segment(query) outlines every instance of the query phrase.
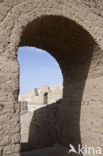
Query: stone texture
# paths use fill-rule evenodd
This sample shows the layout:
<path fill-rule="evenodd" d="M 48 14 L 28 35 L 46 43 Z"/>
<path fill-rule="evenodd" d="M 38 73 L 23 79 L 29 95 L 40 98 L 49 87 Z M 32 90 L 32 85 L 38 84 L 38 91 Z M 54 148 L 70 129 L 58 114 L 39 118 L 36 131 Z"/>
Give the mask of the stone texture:
<path fill-rule="evenodd" d="M 27 101 L 19 101 L 20 107 L 21 105 L 20 112 L 22 114 L 24 114 L 28 112 L 28 105 Z"/>
<path fill-rule="evenodd" d="M 48 0 L 4 0 L 0 2 L 0 134 L 0 144 L 1 156 L 9 155 L 14 156 L 19 156 L 19 146 L 20 140 L 17 141 L 17 146 L 14 142 L 12 145 L 12 136 L 18 133 L 20 136 L 20 106 L 18 102 L 19 84 L 19 66 L 17 60 L 17 50 L 19 46 L 35 46 L 42 49 L 46 50 L 57 59 L 63 74 L 64 79 L 63 100 L 60 110 L 63 131 L 59 139 L 59 143 L 68 146 L 71 142 L 76 148 L 78 143 L 86 144 L 90 144 L 94 146 L 103 146 L 103 117 L 102 113 L 103 93 L 103 23 L 103 0 Z"/>
<path fill-rule="evenodd" d="M 62 103 L 62 101 L 58 101 L 58 102 L 45 106 L 40 107 L 42 108 L 37 109 L 33 112 L 30 112 L 23 115 L 21 115 L 21 151 L 29 151 L 35 149 L 47 147 L 49 147 L 57 143 L 61 135 L 62 131 L 62 125 L 60 117 L 61 115 L 59 111 L 59 108 Z"/>

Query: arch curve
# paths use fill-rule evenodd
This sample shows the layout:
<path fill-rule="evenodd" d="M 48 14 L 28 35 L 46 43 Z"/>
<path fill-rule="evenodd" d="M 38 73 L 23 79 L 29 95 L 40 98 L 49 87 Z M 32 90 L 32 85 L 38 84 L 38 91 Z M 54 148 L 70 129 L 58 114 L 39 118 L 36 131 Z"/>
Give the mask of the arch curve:
<path fill-rule="evenodd" d="M 82 112 L 81 108 L 84 109 L 83 103 L 87 103 L 87 99 L 85 97 L 86 93 L 89 100 L 90 98 L 89 94 L 87 91 L 84 95 L 84 91 L 89 89 L 89 83 L 86 82 L 94 76 L 96 76 L 97 71 L 98 70 L 99 73 L 101 67 L 97 66 L 97 70 L 95 69 L 95 65 L 101 60 L 100 56 L 96 59 L 97 53 L 101 53 L 101 49 L 95 41 L 93 37 L 81 26 L 74 21 L 71 20 L 62 16 L 47 15 L 45 16 L 39 17 L 31 22 L 30 22 L 24 27 L 23 32 L 21 36 L 20 46 L 33 46 L 47 51 L 56 58 L 61 68 L 64 77 L 64 81 L 63 100 L 58 104 L 57 102 L 57 108 L 60 112 L 59 113 L 61 114 L 59 120 L 60 120 L 59 131 L 56 140 L 53 138 L 55 131 L 49 131 L 49 140 L 53 140 L 51 141 L 48 146 L 50 146 L 58 142 L 59 143 L 64 145 L 68 147 L 71 143 L 77 148 L 77 144 L 81 144 L 81 140 L 85 140 L 88 141 L 87 137 L 85 137 L 85 131 L 82 118 L 81 112 Z M 43 142 L 39 140 L 37 142 L 33 141 L 36 140 L 35 134 L 33 138 L 30 134 L 29 141 L 31 150 L 32 149 L 40 147 L 44 147 L 47 146 L 47 139 L 47 135 L 41 137 L 45 138 Z M 34 120 L 30 123 L 35 127 Z M 38 139 L 41 132 L 38 131 Z M 58 130 L 58 123 L 56 127 Z M 53 108 L 56 106 L 53 104 Z M 92 140 L 90 144 L 93 144 Z M 44 125 L 48 126 L 45 123 Z M 86 121 L 86 114 L 85 119 Z M 41 133 L 43 134 L 46 132 Z"/>
<path fill-rule="evenodd" d="M 103 0 L 55 0 L 21 0 L 15 1 L 5 0 L 0 3 L 0 83 L 1 81 L 0 90 L 0 117 L 1 129 L 2 129 L 0 137 L 0 153 L 2 156 L 7 155 L 20 155 L 20 110 L 18 102 L 19 82 L 19 66 L 17 60 L 17 50 L 19 45 L 31 44 L 48 51 L 56 58 L 60 65 L 64 78 L 64 88 L 63 99 L 59 104 L 54 104 L 52 108 L 56 107 L 59 112 L 58 125 L 56 123 L 55 127 L 60 127 L 58 132 L 57 128 L 51 132 L 50 130 L 48 141 L 50 141 L 48 145 L 55 144 L 55 135 L 58 142 L 68 147 L 71 142 L 76 148 L 78 143 L 87 144 L 94 147 L 97 146 L 103 148 L 103 110 L 102 112 L 103 104 L 103 8 Z M 26 30 L 33 28 L 33 33 L 37 35 L 33 42 L 30 41 L 30 36 Z M 46 142 L 40 145 L 45 147 Z M 56 30 L 55 34 L 52 30 L 52 29 Z M 40 132 L 39 130 L 37 136 L 39 136 Z M 37 139 L 37 143 L 41 142 Z M 28 39 L 26 35 L 26 34 L 28 34 Z M 50 39 L 51 36 L 54 39 Z M 46 127 L 49 124 L 45 124 Z M 42 32 L 44 29 L 45 33 Z M 47 134 L 45 137 L 44 138 L 47 138 Z M 49 23 L 50 20 L 51 26 Z M 42 111 L 44 116 L 43 109 Z M 49 33 L 53 32 L 53 34 Z M 49 110 L 51 110 L 50 106 Z"/>

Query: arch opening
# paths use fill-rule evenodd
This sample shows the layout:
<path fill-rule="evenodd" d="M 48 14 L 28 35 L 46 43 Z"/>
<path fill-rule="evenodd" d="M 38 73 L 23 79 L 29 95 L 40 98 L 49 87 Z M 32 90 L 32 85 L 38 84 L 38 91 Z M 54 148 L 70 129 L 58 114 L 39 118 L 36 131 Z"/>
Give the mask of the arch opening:
<path fill-rule="evenodd" d="M 63 84 L 63 79 L 62 72 L 56 59 L 46 51 L 39 49 L 35 47 L 23 46 L 18 48 L 18 60 L 20 68 L 20 95 L 25 94 L 32 91 L 35 87 L 35 93 L 38 97 L 39 91 L 38 93 L 38 88 L 40 88 L 44 86 L 58 86 Z"/>
<path fill-rule="evenodd" d="M 62 75 L 58 62 L 47 52 L 40 49 L 33 47 L 29 47 L 25 46 L 23 47 L 19 47 L 18 52 L 18 60 L 20 68 L 20 80 L 19 78 L 20 84 L 20 92 L 19 97 L 18 99 L 21 106 L 20 116 L 21 122 L 20 120 L 21 126 L 21 145 L 25 146 L 26 145 L 27 145 L 26 150 L 28 149 L 28 137 L 33 135 L 37 133 L 30 133 L 29 135 L 29 129 L 31 120 L 31 115 L 37 111 L 39 109 L 46 106 L 47 105 L 52 105 L 50 104 L 55 103 L 59 100 L 62 99 L 63 87 L 62 83 L 63 79 Z M 36 120 L 38 120 L 38 114 L 36 118 Z M 32 127 L 31 125 L 31 129 L 32 131 Z M 22 150 L 25 151 L 25 150 L 26 149 Z"/>
<path fill-rule="evenodd" d="M 90 34 L 82 27 L 75 22 L 66 18 L 62 16 L 43 16 L 36 19 L 28 24 L 24 29 L 21 38 L 20 46 L 25 46 L 25 45 L 38 47 L 47 51 L 58 61 L 63 74 L 64 79 L 63 86 L 64 84 L 63 93 L 63 99 L 53 104 L 45 109 L 41 109 L 35 112 L 34 116 L 32 118 L 31 124 L 34 130 L 30 129 L 29 133 L 38 132 L 33 136 L 29 135 L 29 141 L 28 150 L 32 150 L 34 149 L 52 146 L 58 143 L 65 146 L 69 148 L 69 144 L 72 144 L 77 150 L 78 144 L 82 144 L 81 141 L 81 130 L 82 128 L 80 124 L 81 116 L 81 108 L 84 102 L 86 102 L 86 98 L 83 94 L 86 87 L 88 88 L 88 84 L 86 84 L 87 79 L 88 79 L 93 75 L 95 75 L 95 70 L 93 70 L 94 66 L 94 63 L 92 59 L 94 57 L 94 53 L 97 53 L 100 49 Z M 42 117 L 42 120 L 38 119 L 38 125 L 35 125 L 36 121 L 35 117 L 40 113 Z M 45 117 L 50 119 L 50 125 L 45 118 Z M 52 115 L 51 111 L 54 111 L 54 114 Z M 41 126 L 43 122 L 44 126 L 42 128 Z M 53 127 L 52 125 L 53 122 Z"/>
<path fill-rule="evenodd" d="M 46 93 L 48 92 L 44 93 L 44 102 L 42 103 L 47 104 L 48 104 L 48 93 Z"/>

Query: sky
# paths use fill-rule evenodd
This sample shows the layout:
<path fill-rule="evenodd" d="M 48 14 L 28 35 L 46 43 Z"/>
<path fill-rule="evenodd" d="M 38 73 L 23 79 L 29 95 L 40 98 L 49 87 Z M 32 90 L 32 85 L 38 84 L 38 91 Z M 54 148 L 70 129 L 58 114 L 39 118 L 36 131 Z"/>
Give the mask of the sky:
<path fill-rule="evenodd" d="M 60 67 L 55 58 L 51 56 L 48 52 L 42 50 L 34 47 L 19 47 L 18 52 L 18 60 L 20 67 L 20 78 L 19 76 L 20 82 L 20 94 L 24 94 L 29 92 L 33 90 L 35 88 L 40 88 L 45 85 L 52 86 L 54 86 L 59 85 L 63 83 L 63 79 Z"/>

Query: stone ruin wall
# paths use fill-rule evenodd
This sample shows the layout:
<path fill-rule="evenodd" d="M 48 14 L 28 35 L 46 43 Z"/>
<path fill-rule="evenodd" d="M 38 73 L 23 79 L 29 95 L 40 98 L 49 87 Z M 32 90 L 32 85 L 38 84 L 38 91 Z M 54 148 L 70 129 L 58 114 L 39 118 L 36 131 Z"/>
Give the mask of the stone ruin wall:
<path fill-rule="evenodd" d="M 21 96 L 20 94 L 19 99 L 19 100 L 21 104 L 21 115 L 20 119 L 21 125 L 21 151 L 29 151 L 37 148 L 48 147 L 52 146 L 54 144 L 58 143 L 58 135 L 60 135 L 60 118 L 59 105 L 60 105 L 62 100 L 63 86 L 61 85 L 57 86 L 44 86 L 41 88 L 34 89 L 33 91 Z M 48 103 L 46 104 L 43 103 L 43 98 L 45 93 L 48 93 Z M 33 106 L 35 106 L 30 109 L 31 104 Z M 29 110 L 30 112 L 30 113 L 28 112 Z M 58 129 L 59 131 L 56 130 Z M 48 126 L 48 130 L 47 128 Z"/>
<path fill-rule="evenodd" d="M 33 91 L 23 95 L 19 95 L 19 102 L 21 102 L 21 109 L 26 109 L 29 111 L 31 111 L 36 110 L 36 109 L 46 105 L 49 104 L 55 103 L 59 100 L 62 99 L 63 95 L 63 86 L 61 85 L 57 86 L 44 86 L 41 88 L 35 88 Z M 46 92 L 47 94 L 47 102 L 45 105 L 44 100 L 44 96 Z M 25 104 L 27 104 L 27 109 L 25 106 Z"/>
<path fill-rule="evenodd" d="M 63 101 L 59 109 L 61 121 L 62 123 L 61 131 L 57 131 L 56 135 L 59 139 L 59 143 L 68 146 L 71 142 L 76 148 L 78 143 L 87 144 L 90 146 L 101 146 L 103 150 L 103 78 L 103 0 L 53 0 L 44 1 L 38 0 L 1 0 L 0 3 L 0 156 L 20 156 L 20 106 L 18 102 L 19 86 L 19 66 L 17 60 L 17 50 L 19 46 L 34 46 L 46 50 L 56 58 L 61 67 L 64 79 Z"/>
<path fill-rule="evenodd" d="M 34 110 L 36 111 L 29 112 L 22 115 L 21 116 L 21 121 L 20 119 L 21 125 L 21 152 L 30 151 L 37 149 L 43 148 L 46 147 L 51 147 L 58 143 L 59 143 L 59 138 L 61 134 L 62 130 L 62 125 L 60 117 L 61 115 L 59 110 L 61 103 L 62 105 L 61 101 L 58 101 L 58 102 L 43 106 L 37 109 Z"/>
<path fill-rule="evenodd" d="M 19 101 L 20 107 L 20 115 L 22 115 L 28 112 L 28 103 L 25 101 Z"/>

